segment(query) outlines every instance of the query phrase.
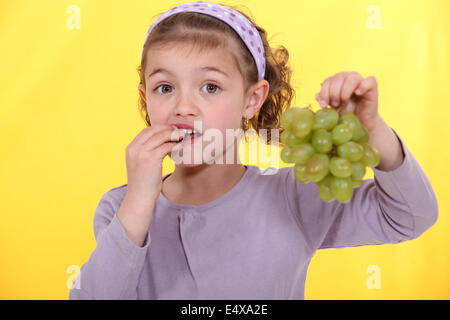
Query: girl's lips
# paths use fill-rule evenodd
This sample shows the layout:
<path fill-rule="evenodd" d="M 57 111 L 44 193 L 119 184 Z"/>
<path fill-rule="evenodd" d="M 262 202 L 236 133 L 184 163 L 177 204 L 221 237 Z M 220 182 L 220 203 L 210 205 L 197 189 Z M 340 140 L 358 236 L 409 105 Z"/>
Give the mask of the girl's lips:
<path fill-rule="evenodd" d="M 201 138 L 201 135 L 190 134 L 189 137 L 182 138 L 184 139 L 180 141 L 180 145 L 184 146 L 186 145 L 193 144 L 195 139 Z"/>
<path fill-rule="evenodd" d="M 174 123 L 176 124 L 172 124 L 172 127 L 176 129 L 189 129 L 197 132 L 201 134 L 202 133 L 201 130 L 197 130 L 193 125 L 182 123 Z"/>
<path fill-rule="evenodd" d="M 177 129 L 194 129 L 194 126 L 189 124 L 180 123 L 176 123 L 171 125 L 177 127 Z"/>

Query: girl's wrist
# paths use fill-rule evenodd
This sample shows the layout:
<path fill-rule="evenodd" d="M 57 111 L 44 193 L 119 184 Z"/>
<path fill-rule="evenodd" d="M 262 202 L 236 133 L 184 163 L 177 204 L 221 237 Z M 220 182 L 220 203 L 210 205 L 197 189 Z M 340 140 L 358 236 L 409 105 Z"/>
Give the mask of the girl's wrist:
<path fill-rule="evenodd" d="M 127 191 L 125 195 L 124 202 L 125 200 L 129 203 L 132 204 L 136 204 L 140 207 L 146 207 L 153 206 L 157 199 L 159 195 L 159 193 L 147 193 L 143 194 L 132 190 L 133 189 L 127 188 Z"/>
<path fill-rule="evenodd" d="M 138 219 L 142 219 L 143 222 L 151 219 L 155 205 L 156 199 L 154 196 L 148 195 L 144 197 L 136 194 L 127 192 L 121 204 L 128 209 L 127 213 L 131 214 Z"/>
<path fill-rule="evenodd" d="M 403 162 L 405 156 L 404 156 L 401 144 L 394 132 L 380 116 L 377 116 L 376 123 L 371 131 L 369 131 L 370 138 L 368 143 L 377 149 L 380 155 L 380 162 L 376 168 L 376 169 L 384 171 L 390 171 L 394 170 L 400 166 Z"/>

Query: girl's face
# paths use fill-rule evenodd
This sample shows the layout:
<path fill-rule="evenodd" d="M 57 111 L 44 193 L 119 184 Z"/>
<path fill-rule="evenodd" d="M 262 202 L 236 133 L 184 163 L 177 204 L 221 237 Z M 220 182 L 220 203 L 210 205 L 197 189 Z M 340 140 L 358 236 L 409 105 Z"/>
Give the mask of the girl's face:
<path fill-rule="evenodd" d="M 159 49 L 150 49 L 146 56 L 147 62 L 145 73 L 146 81 L 146 89 L 141 84 L 139 89 L 147 105 L 147 111 L 153 125 L 164 124 L 186 123 L 197 127 L 200 123 L 203 136 L 199 137 L 200 143 L 184 145 L 179 152 L 180 157 L 185 153 L 191 154 L 190 163 L 200 164 L 198 158 L 199 153 L 203 163 L 222 155 L 223 163 L 227 160 L 225 152 L 233 152 L 237 155 L 238 145 L 235 139 L 226 139 L 226 129 L 240 129 L 243 115 L 249 119 L 258 111 L 267 96 L 268 88 L 268 82 L 264 80 L 257 83 L 263 82 L 261 88 L 255 90 L 255 85 L 251 87 L 248 93 L 244 93 L 244 80 L 237 68 L 230 52 L 222 48 L 201 51 L 191 50 L 191 46 L 174 45 Z M 216 141 L 217 132 L 221 134 L 222 148 Z M 215 150 L 219 145 L 219 150 L 208 152 L 212 150 L 212 142 Z M 214 138 L 205 134 L 208 129 Z M 230 158 L 235 164 L 237 158 Z M 194 161 L 194 152 L 197 156 Z"/>

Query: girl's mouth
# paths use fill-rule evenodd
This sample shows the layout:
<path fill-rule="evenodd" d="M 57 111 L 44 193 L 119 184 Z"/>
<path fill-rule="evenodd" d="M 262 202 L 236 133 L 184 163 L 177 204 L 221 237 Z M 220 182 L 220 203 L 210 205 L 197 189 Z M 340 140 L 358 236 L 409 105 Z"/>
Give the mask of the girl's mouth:
<path fill-rule="evenodd" d="M 185 145 L 192 144 L 194 141 L 196 139 L 200 137 L 201 137 L 201 133 L 191 129 L 183 129 L 185 132 L 185 134 L 181 142 L 181 145 Z"/>

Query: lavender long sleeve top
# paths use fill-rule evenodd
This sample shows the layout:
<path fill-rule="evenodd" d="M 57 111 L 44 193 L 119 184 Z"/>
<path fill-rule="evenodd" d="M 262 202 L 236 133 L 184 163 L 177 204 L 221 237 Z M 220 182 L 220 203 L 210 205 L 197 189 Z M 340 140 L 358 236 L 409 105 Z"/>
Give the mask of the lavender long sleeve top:
<path fill-rule="evenodd" d="M 93 227 L 97 245 L 87 262 L 82 266 L 77 279 L 70 292 L 69 299 L 303 299 L 307 270 L 314 253 L 319 249 L 395 243 L 417 238 L 435 223 L 438 217 L 438 205 L 436 196 L 430 182 L 414 157 L 393 128 L 405 156 L 401 166 L 391 171 L 383 171 L 373 168 L 375 178 L 364 180 L 361 186 L 355 189 L 351 201 L 343 204 L 337 201 L 325 202 L 319 198 L 315 183 L 301 184 L 294 177 L 293 167 L 260 169 L 256 166 L 249 165 L 240 181 L 224 195 L 208 203 L 198 206 L 182 205 L 171 202 L 161 193 L 156 202 L 148 233 L 143 247 L 139 247 L 129 240 L 116 214 L 126 193 L 127 184 L 113 188 L 102 196 L 94 215 Z"/>

